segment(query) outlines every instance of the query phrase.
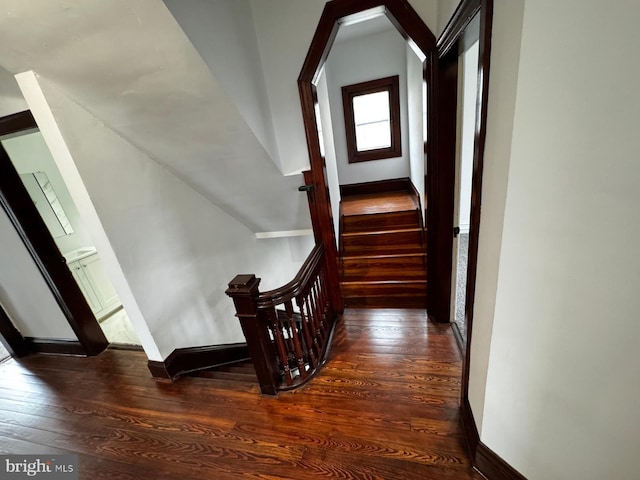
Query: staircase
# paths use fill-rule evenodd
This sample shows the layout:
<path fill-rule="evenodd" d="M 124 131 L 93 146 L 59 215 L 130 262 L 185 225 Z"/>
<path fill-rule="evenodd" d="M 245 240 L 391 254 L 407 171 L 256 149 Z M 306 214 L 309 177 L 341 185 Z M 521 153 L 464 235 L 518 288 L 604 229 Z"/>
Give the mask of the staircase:
<path fill-rule="evenodd" d="M 426 278 L 426 247 L 419 198 L 408 179 L 343 186 L 340 223 L 340 269 L 342 293 L 346 307 L 359 308 L 426 308 L 427 285 Z"/>

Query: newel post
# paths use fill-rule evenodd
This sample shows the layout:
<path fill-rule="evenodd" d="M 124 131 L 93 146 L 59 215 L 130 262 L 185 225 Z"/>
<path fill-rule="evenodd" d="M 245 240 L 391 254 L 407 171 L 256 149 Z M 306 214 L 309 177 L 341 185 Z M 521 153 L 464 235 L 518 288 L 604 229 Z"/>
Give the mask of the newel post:
<path fill-rule="evenodd" d="M 277 385 L 279 384 L 280 376 L 266 322 L 262 320 L 262 315 L 257 306 L 260 279 L 252 275 L 238 275 L 228 284 L 229 288 L 224 292 L 232 298 L 236 309 L 236 315 L 239 319 L 256 372 L 262 394 L 277 395 Z"/>

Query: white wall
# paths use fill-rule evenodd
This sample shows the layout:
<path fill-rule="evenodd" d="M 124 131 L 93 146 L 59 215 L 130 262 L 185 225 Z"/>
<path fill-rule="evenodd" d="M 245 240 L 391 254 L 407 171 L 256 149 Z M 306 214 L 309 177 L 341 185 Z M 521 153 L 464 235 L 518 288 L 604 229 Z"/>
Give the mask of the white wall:
<path fill-rule="evenodd" d="M 488 175 L 492 182 L 505 174 L 508 159 L 508 183 L 482 423 L 481 440 L 530 480 L 565 479 L 638 478 L 637 453 L 640 449 L 640 369 L 640 352 L 636 344 L 640 334 L 638 286 L 640 282 L 640 257 L 634 254 L 640 235 L 637 209 L 640 204 L 640 167 L 638 156 L 637 113 L 640 109 L 640 68 L 634 60 L 640 36 L 636 24 L 640 14 L 640 4 L 629 2 L 610 3 L 578 0 L 525 2 L 517 83 L 508 82 L 505 89 L 494 88 L 506 79 L 514 81 L 513 66 L 518 60 L 512 45 L 502 45 L 510 28 L 501 23 L 508 20 L 518 23 L 518 13 L 511 0 L 496 1 L 495 61 L 492 65 L 488 133 L 488 160 L 495 154 L 501 172 Z M 503 95 L 517 91 L 512 139 L 505 134 L 510 122 L 496 122 Z M 499 223 L 497 201 L 489 214 L 484 203 L 479 270 L 487 264 L 487 223 Z M 476 303 L 475 319 L 483 320 Z M 488 292 L 479 290 L 477 296 L 480 300 Z"/>
<path fill-rule="evenodd" d="M 0 117 L 23 111 L 28 109 L 27 105 L 22 96 L 14 77 L 6 70 L 0 67 Z"/>
<path fill-rule="evenodd" d="M 493 25 L 489 95 L 486 144 L 484 158 L 482 209 L 480 231 L 471 351 L 469 389 L 469 399 L 479 431 L 482 432 L 486 382 L 494 314 L 507 187 L 517 85 L 524 0 L 502 0 L 495 3 Z"/>
<path fill-rule="evenodd" d="M 437 0 L 437 28 L 432 29 L 436 37 L 440 36 L 457 7 L 460 4 L 461 0 Z"/>
<path fill-rule="evenodd" d="M 257 240 L 252 232 L 109 129 L 45 80 L 38 80 L 57 122 L 79 177 L 67 183 L 73 197 L 82 183 L 87 195 L 86 202 L 75 201 L 82 215 L 87 202 L 94 207 L 98 218 L 86 222 L 108 272 L 148 356 L 155 360 L 164 358 L 176 348 L 244 341 L 231 300 L 224 293 L 228 283 L 237 273 L 255 273 L 263 278 L 263 289 L 278 287 L 291 279 L 301 264 L 300 250 L 312 250 L 309 237 Z M 58 165 L 63 175 L 70 173 L 70 165 Z M 32 107 L 36 120 L 40 121 L 41 114 Z"/>
<path fill-rule="evenodd" d="M 178 22 L 187 36 L 235 105 L 242 116 L 276 165 L 280 168 L 280 163 L 271 118 L 250 4 L 249 0 L 193 0 L 186 2 L 179 0 L 163 0 L 167 7 Z"/>
<path fill-rule="evenodd" d="M 459 208 L 458 225 L 462 233 L 468 233 L 470 226 L 470 218 L 473 168 L 473 158 L 475 142 L 476 115 L 478 66 L 478 42 L 475 42 L 460 58 L 462 73 L 462 115 L 460 155 L 460 173 Z"/>
<path fill-rule="evenodd" d="M 13 322 L 23 335 L 33 337 L 78 340 L 54 298 L 42 275 L 4 211 L 0 208 L 0 302 Z M 27 110 L 28 107 L 13 76 L 0 67 L 0 117 Z"/>
<path fill-rule="evenodd" d="M 325 4 L 325 0 L 251 0 L 253 16 L 275 134 L 283 172 L 288 173 L 309 169 L 309 159 L 304 132 L 297 83 L 297 79 L 300 72 L 318 22 Z"/>
<path fill-rule="evenodd" d="M 73 229 L 73 233 L 54 238 L 55 242 L 63 255 L 80 248 L 92 245 L 92 241 L 83 223 L 61 175 L 40 132 L 35 132 L 11 138 L 1 141 L 19 174 L 38 172 L 45 172 Z"/>
<path fill-rule="evenodd" d="M 421 211 L 424 211 L 425 183 L 425 144 L 427 140 L 425 136 L 425 116 L 423 110 L 426 100 L 423 90 L 423 64 L 409 45 L 405 47 L 406 53 L 407 75 L 407 104 L 408 124 L 407 128 L 409 147 L 410 179 L 418 191 L 421 204 Z"/>
<path fill-rule="evenodd" d="M 251 0 L 251 4 L 257 37 L 278 148 L 284 173 L 298 171 L 309 167 L 309 161 L 301 118 L 301 112 L 296 81 L 301 69 L 323 9 L 326 0 Z M 411 0 L 410 3 L 435 34 L 437 21 L 437 0 Z"/>
<path fill-rule="evenodd" d="M 338 174 L 341 185 L 410 176 L 407 107 L 406 53 L 406 43 L 395 29 L 340 42 L 334 44 L 326 63 L 327 86 L 331 111 Z M 343 86 L 390 76 L 399 74 L 400 103 L 401 107 L 402 155 L 401 157 L 349 164 L 348 160 L 341 88 Z"/>
<path fill-rule="evenodd" d="M 0 284 L 0 302 L 11 319 L 23 336 L 41 338 L 49 338 L 78 340 L 38 269 L 4 210 L 0 208 Z"/>
<path fill-rule="evenodd" d="M 332 213 L 334 225 L 334 233 L 336 237 L 336 243 L 340 231 L 339 227 L 340 219 L 340 204 L 341 198 L 339 186 L 339 179 L 337 165 L 331 108 L 329 101 L 329 95 L 326 76 L 326 67 L 318 80 L 317 89 L 317 93 L 320 117 L 320 121 L 322 126 L 327 182 L 327 186 L 329 190 Z"/>

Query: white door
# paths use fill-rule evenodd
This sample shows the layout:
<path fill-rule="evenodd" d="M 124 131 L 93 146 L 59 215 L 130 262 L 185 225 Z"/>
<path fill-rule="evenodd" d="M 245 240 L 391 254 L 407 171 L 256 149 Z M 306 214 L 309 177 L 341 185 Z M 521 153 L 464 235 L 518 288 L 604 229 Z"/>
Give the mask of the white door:
<path fill-rule="evenodd" d="M 107 313 L 120 305 L 120 301 L 112 284 L 103 269 L 101 264 L 99 255 L 95 254 L 80 260 L 82 267 L 102 306 L 102 314 Z"/>

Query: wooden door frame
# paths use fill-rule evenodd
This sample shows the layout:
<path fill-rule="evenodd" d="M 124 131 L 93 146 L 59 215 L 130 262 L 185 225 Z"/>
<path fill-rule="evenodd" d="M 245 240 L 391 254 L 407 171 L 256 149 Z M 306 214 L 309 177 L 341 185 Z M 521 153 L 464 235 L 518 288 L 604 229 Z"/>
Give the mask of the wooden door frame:
<path fill-rule="evenodd" d="M 422 51 L 426 57 L 423 63 L 423 69 L 429 90 L 429 102 L 434 98 L 432 78 L 434 58 L 436 51 L 436 38 L 407 0 L 334 0 L 326 3 L 298 79 L 298 86 L 311 168 L 305 177 L 305 182 L 313 187 L 310 197 L 310 207 L 315 240 L 324 244 L 325 248 L 331 295 L 335 305 L 339 305 L 342 312 L 343 301 L 340 290 L 338 268 L 338 256 L 326 175 L 325 160 L 321 153 L 315 114 L 315 105 L 317 101 L 316 83 L 333 44 L 342 18 L 375 8 L 380 8 L 405 40 Z M 425 151 L 428 172 L 433 158 L 432 153 L 434 142 L 428 141 Z M 428 134 L 431 139 L 434 132 L 435 118 L 430 110 L 428 125 Z M 431 195 L 430 202 L 435 197 Z"/>
<path fill-rule="evenodd" d="M 473 162 L 472 190 L 465 314 L 467 325 L 466 349 L 463 353 L 462 401 L 463 411 L 470 412 L 468 395 L 470 354 L 471 346 L 481 211 L 482 181 L 485 149 L 493 8 L 493 0 L 462 0 L 437 42 L 429 29 L 406 0 L 333 0 L 326 4 L 298 79 L 298 84 L 311 169 L 305 173 L 305 182 L 313 186 L 315 191 L 310 207 L 315 239 L 325 245 L 334 295 L 342 305 L 337 266 L 338 259 L 323 156 L 321 155 L 314 107 L 317 102 L 316 81 L 326 60 L 338 30 L 340 19 L 376 7 L 383 7 L 388 18 L 406 40 L 415 44 L 426 56 L 423 66 L 424 77 L 428 85 L 428 141 L 425 147 L 427 169 L 426 182 L 427 225 L 428 315 L 433 322 L 449 323 L 450 315 L 455 167 L 458 58 L 458 49 L 469 33 L 467 28 L 475 17 L 479 16 L 479 49 L 478 92 Z"/>
<path fill-rule="evenodd" d="M 465 432 L 473 458 L 476 459 L 476 453 L 480 444 L 479 437 L 469 402 L 469 380 L 473 323 L 473 310 L 475 298 L 480 224 L 481 216 L 482 183 L 486 137 L 493 7 L 493 0 L 462 0 L 443 32 L 438 41 L 438 63 L 442 70 L 440 77 L 440 106 L 456 104 L 457 94 L 457 72 L 458 56 L 462 45 L 467 44 L 477 36 L 479 42 L 478 69 L 478 93 L 476 107 L 476 118 L 474 148 L 467 278 L 466 289 L 465 319 L 467 328 L 466 348 L 463 352 L 463 369 L 461 395 L 461 409 Z M 440 143 L 443 157 L 448 159 L 455 165 L 456 130 L 455 113 L 454 108 L 452 127 L 450 118 L 445 129 L 441 132 L 445 137 Z M 475 17 L 479 18 L 479 32 L 470 32 L 468 28 Z M 452 262 L 452 250 L 449 250 L 448 260 Z M 452 177 L 450 183 L 452 188 L 456 177 Z M 451 296 L 451 282 L 449 278 L 448 284 Z M 453 168 L 447 175 L 454 174 Z M 456 74 L 452 75 L 454 69 Z"/>
<path fill-rule="evenodd" d="M 0 203 L 41 273 L 51 292 L 78 339 L 81 347 L 80 352 L 72 344 L 69 353 L 76 354 L 80 353 L 91 356 L 101 353 L 109 344 L 99 324 L 82 294 L 54 240 L 37 210 L 4 148 L 0 144 Z M 38 128 L 30 110 L 0 118 L 0 136 Z M 0 317 L 0 322 L 10 321 L 6 315 Z"/>

